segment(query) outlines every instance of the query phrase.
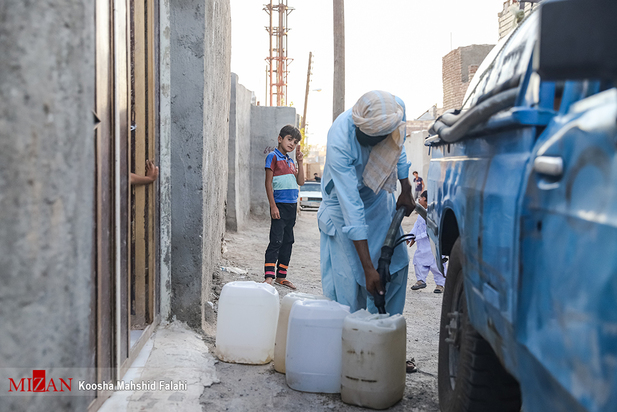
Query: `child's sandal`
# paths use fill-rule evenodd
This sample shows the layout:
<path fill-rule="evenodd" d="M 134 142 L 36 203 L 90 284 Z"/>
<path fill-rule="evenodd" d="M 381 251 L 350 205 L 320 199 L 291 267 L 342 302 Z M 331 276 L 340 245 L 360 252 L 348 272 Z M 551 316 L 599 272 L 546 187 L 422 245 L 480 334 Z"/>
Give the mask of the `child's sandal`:
<path fill-rule="evenodd" d="M 284 279 L 277 279 L 276 278 L 275 283 L 289 288 L 293 290 L 296 290 L 296 288 L 293 284 L 293 283 L 288 280 L 283 278 Z"/>

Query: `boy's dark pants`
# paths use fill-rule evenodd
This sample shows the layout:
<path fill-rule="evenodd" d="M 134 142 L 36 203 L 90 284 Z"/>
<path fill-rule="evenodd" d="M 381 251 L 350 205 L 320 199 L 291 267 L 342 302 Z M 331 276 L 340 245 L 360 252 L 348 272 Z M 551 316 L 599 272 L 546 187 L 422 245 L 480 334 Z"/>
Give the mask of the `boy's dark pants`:
<path fill-rule="evenodd" d="M 270 242 L 265 254 L 265 277 L 275 278 L 275 274 L 274 270 L 276 266 L 276 278 L 285 278 L 287 274 L 287 270 L 291 256 L 292 248 L 294 241 L 293 228 L 296 221 L 297 203 L 275 203 L 279 210 L 280 219 L 271 219 L 270 238 Z"/>

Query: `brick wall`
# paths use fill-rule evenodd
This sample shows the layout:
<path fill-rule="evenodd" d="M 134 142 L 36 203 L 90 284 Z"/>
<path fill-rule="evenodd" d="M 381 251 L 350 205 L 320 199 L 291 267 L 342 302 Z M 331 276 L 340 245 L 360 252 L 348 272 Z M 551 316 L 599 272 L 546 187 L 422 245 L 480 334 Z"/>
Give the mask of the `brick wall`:
<path fill-rule="evenodd" d="M 500 40 L 513 30 L 515 26 L 513 16 L 511 12 L 510 14 L 509 7 L 513 4 L 521 5 L 514 0 L 506 0 L 503 4 L 502 11 L 498 13 L 499 29 L 498 27 L 499 39 Z M 526 2 L 524 5 L 525 16 L 529 15 L 533 9 L 537 8 L 539 4 Z"/>
<path fill-rule="evenodd" d="M 461 102 L 463 97 L 460 92 L 461 76 L 461 50 L 459 48 L 452 51 L 442 58 L 442 73 L 443 95 L 443 106 L 446 110 L 454 108 Z"/>
<path fill-rule="evenodd" d="M 483 60 L 493 47 L 493 45 L 472 45 L 455 49 L 442 58 L 443 105 L 443 110 L 456 109 L 460 109 L 469 84 L 473 78 Z"/>

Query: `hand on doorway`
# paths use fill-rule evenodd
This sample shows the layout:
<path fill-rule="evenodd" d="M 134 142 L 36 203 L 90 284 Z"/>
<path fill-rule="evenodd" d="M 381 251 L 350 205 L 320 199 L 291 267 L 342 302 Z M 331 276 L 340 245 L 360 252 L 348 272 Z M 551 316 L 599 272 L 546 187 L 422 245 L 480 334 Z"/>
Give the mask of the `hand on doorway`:
<path fill-rule="evenodd" d="M 137 174 L 133 173 L 130 174 L 130 185 L 144 185 L 153 183 L 158 178 L 159 168 L 155 166 L 153 162 L 147 159 L 146 164 L 146 176 L 141 176 Z"/>
<path fill-rule="evenodd" d="M 153 182 L 158 178 L 159 170 L 158 166 L 155 166 L 153 162 L 147 159 L 146 164 L 146 177 L 148 177 Z"/>

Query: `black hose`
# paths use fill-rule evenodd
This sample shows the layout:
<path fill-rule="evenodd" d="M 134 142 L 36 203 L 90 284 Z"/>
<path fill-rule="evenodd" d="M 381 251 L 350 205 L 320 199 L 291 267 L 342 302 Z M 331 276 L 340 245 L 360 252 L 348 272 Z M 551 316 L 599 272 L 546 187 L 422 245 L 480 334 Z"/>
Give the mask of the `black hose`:
<path fill-rule="evenodd" d="M 458 115 L 452 113 L 448 113 L 445 119 L 440 118 L 435 121 L 429 132 L 432 134 L 438 134 L 442 140 L 448 143 L 453 143 L 460 140 L 475 126 L 487 120 L 493 115 L 514 105 L 520 89 L 514 88 L 500 93 L 486 100 L 467 111 Z M 454 124 L 446 124 L 454 121 Z"/>
<path fill-rule="evenodd" d="M 407 241 L 414 240 L 415 240 L 415 235 L 406 235 L 408 236 L 403 236 L 395 243 L 394 248 L 395 248 L 399 245 Z"/>
<path fill-rule="evenodd" d="M 396 241 L 397 235 L 406 211 L 406 208 L 402 207 L 397 210 L 393 219 L 390 227 L 387 233 L 383 246 L 387 246 L 392 247 Z"/>
<path fill-rule="evenodd" d="M 374 299 L 374 303 L 380 314 L 386 314 L 385 304 L 386 290 L 386 284 L 391 280 L 390 267 L 391 260 L 395 247 L 404 241 L 408 235 L 403 235 L 397 239 L 397 235 L 403 219 L 407 210 L 406 208 L 402 207 L 396 211 L 396 212 L 388 231 L 383 245 L 381 249 L 381 254 L 378 263 L 377 273 L 379 273 L 381 286 L 384 293 L 381 295 L 377 293 L 373 295 Z M 425 208 L 416 203 L 415 211 L 426 220 L 428 215 Z"/>
<path fill-rule="evenodd" d="M 378 263 L 377 273 L 379 273 L 381 286 L 383 291 L 383 295 L 376 293 L 373 295 L 374 299 L 374 303 L 380 314 L 386 314 L 385 303 L 386 284 L 390 281 L 391 277 L 389 268 L 394 250 L 397 237 L 401 224 L 406 212 L 406 208 L 402 207 L 397 210 L 389 228 L 383 245 L 381 249 L 381 254 Z"/>

